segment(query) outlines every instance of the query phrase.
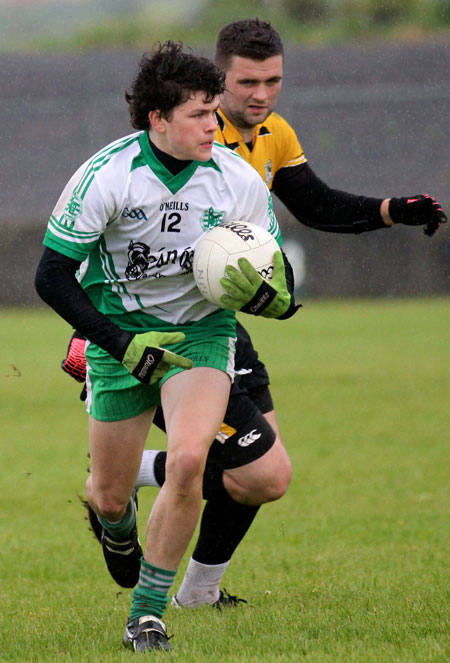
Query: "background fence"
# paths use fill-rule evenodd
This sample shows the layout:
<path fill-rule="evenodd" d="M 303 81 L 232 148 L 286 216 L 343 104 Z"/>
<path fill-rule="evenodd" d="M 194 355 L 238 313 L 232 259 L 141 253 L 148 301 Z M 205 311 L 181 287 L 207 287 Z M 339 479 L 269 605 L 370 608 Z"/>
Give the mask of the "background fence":
<path fill-rule="evenodd" d="M 430 192 L 449 210 L 450 154 L 450 42 L 444 39 L 402 45 L 382 43 L 287 50 L 284 85 L 278 109 L 296 130 L 312 168 L 328 185 L 351 192 L 384 197 Z M 2 99 L 0 109 L 2 132 L 0 159 L 1 188 L 0 211 L 0 258 L 1 280 L 0 305 L 35 304 L 39 302 L 32 284 L 47 220 L 62 189 L 75 169 L 96 151 L 113 139 L 131 132 L 123 92 L 135 74 L 140 52 L 99 51 L 80 54 L 0 55 Z M 276 210 L 287 241 L 287 249 L 297 266 L 302 295 L 315 297 L 433 295 L 450 294 L 450 226 L 444 226 L 433 239 L 425 237 L 420 229 L 401 226 L 357 236 L 340 236 L 311 230 L 293 220 L 280 204 Z"/>

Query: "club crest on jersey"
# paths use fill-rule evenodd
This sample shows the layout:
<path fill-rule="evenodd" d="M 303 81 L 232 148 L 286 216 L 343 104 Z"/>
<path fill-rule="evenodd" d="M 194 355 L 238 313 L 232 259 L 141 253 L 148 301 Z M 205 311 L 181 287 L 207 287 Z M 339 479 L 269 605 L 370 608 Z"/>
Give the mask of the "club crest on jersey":
<path fill-rule="evenodd" d="M 158 252 L 154 253 L 149 246 L 142 242 L 134 242 L 132 239 L 129 244 L 127 253 L 128 263 L 125 269 L 125 277 L 131 281 L 146 278 L 161 278 L 165 276 L 159 270 L 166 265 L 178 263 L 185 275 L 192 272 L 193 251 L 190 246 L 180 251 L 176 249 L 166 251 L 163 246 Z"/>
<path fill-rule="evenodd" d="M 82 200 L 75 192 L 68 202 L 66 206 L 64 211 L 64 215 L 65 225 L 68 227 L 72 227 L 77 219 L 82 213 Z"/>
<path fill-rule="evenodd" d="M 200 220 L 201 226 L 203 231 L 206 232 L 210 230 L 221 222 L 224 216 L 225 212 L 216 210 L 212 206 L 204 212 Z"/>

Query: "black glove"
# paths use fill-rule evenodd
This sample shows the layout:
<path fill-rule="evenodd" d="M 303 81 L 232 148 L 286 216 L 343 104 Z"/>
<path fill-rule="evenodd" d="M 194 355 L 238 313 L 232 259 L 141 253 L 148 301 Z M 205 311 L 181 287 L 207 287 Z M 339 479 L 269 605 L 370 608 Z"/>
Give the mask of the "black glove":
<path fill-rule="evenodd" d="M 447 217 L 439 203 L 431 196 L 427 194 L 420 194 L 409 197 L 391 198 L 389 204 L 389 215 L 394 223 L 400 223 L 411 226 L 424 225 L 424 233 L 431 237 L 438 229 L 441 223 L 447 223 Z"/>

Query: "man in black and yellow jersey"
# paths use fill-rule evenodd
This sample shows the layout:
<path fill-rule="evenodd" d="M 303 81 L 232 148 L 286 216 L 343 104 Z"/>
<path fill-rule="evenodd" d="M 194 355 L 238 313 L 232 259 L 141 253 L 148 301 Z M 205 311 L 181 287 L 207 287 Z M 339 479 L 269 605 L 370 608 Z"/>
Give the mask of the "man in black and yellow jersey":
<path fill-rule="evenodd" d="M 358 233 L 392 226 L 395 222 L 410 225 L 423 225 L 425 233 L 431 236 L 447 218 L 439 204 L 429 195 L 418 195 L 402 198 L 381 199 L 351 194 L 331 188 L 320 180 L 309 165 L 295 131 L 274 109 L 281 90 L 283 71 L 283 45 L 279 35 L 270 24 L 256 19 L 236 21 L 224 27 L 219 34 L 216 47 L 215 61 L 226 73 L 226 89 L 221 98 L 216 139 L 239 154 L 257 170 L 270 189 L 299 221 L 308 226 L 325 231 L 344 233 Z"/>
<path fill-rule="evenodd" d="M 254 18 L 227 24 L 219 33 L 214 61 L 226 72 L 226 89 L 221 98 L 216 139 L 239 154 L 255 168 L 271 190 L 302 224 L 324 231 L 343 233 L 359 233 L 388 227 L 396 223 L 424 227 L 424 232 L 431 237 L 446 217 L 438 202 L 428 195 L 381 199 L 351 194 L 331 188 L 318 177 L 309 165 L 293 128 L 274 111 L 281 88 L 283 72 L 283 46 L 280 36 L 269 23 Z M 220 583 L 234 551 L 250 526 L 261 503 L 283 496 L 292 472 L 278 430 L 265 367 L 259 360 L 247 333 L 239 324 L 236 363 L 238 376 L 233 386 L 223 426 L 211 448 L 204 479 L 204 496 L 207 500 L 203 513 L 199 537 L 180 588 L 173 600 L 173 605 L 194 607 L 204 604 L 236 604 L 237 599 L 220 591 Z M 145 450 L 137 485 L 162 485 L 165 477 L 165 451 Z"/>

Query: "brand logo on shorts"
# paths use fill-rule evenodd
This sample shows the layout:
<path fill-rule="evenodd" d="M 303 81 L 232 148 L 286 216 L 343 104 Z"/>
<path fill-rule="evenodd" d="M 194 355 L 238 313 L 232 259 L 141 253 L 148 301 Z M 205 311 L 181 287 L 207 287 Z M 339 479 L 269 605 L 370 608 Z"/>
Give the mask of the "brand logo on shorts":
<path fill-rule="evenodd" d="M 254 429 L 238 440 L 238 445 L 242 447 L 246 447 L 258 440 L 261 437 L 261 433 L 257 433 L 257 429 Z"/>

